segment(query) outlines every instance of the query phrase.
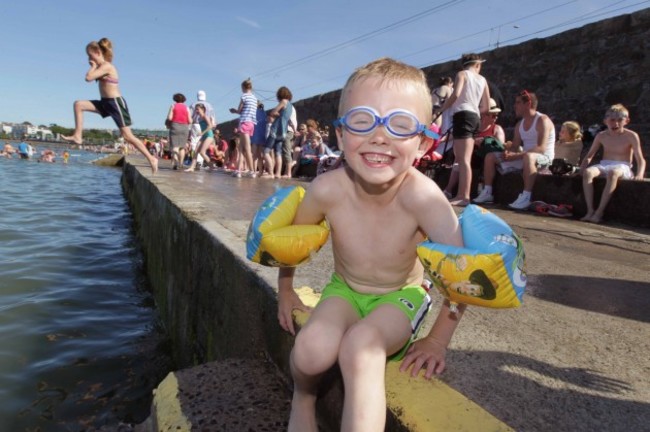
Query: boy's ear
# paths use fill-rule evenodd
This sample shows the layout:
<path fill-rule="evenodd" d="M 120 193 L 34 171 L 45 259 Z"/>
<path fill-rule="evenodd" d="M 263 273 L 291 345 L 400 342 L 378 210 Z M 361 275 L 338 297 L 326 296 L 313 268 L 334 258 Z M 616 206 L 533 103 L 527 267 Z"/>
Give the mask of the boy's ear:
<path fill-rule="evenodd" d="M 335 127 L 335 132 L 338 144 L 338 147 L 343 150 L 342 127 L 341 129 L 340 125 L 339 127 Z"/>
<path fill-rule="evenodd" d="M 427 139 L 425 135 L 423 134 L 420 138 L 420 142 L 418 148 L 417 155 L 417 159 L 419 159 L 423 157 L 429 150 L 432 147 L 434 143 L 435 142 L 431 139 Z"/>

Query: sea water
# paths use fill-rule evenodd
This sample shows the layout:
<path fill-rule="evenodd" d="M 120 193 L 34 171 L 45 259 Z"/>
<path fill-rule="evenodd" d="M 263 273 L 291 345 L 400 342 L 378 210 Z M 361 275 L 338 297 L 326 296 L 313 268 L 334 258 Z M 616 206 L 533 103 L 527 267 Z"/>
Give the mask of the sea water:
<path fill-rule="evenodd" d="M 142 258 L 132 227 L 132 217 L 120 185 L 121 169 L 94 166 L 88 162 L 97 154 L 73 151 L 67 165 L 58 157 L 56 163 L 40 163 L 32 160 L 0 159 L 0 431 L 73 431 L 119 423 L 137 423 L 144 420 L 148 412 L 152 390 L 170 368 L 143 269 Z"/>

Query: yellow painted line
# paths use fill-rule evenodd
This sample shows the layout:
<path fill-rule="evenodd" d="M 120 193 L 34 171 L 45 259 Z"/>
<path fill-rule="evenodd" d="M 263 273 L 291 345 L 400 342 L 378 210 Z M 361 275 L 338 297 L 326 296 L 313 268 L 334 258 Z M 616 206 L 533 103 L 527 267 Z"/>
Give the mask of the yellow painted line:
<path fill-rule="evenodd" d="M 391 412 L 396 415 L 409 431 L 418 432 L 443 431 L 466 432 L 483 431 L 481 432 L 512 431 L 512 429 L 466 397 L 436 378 L 429 380 L 419 377 L 412 378 L 410 374 L 399 371 L 400 362 L 388 362 L 386 372 L 386 383 L 387 405 Z"/>
<path fill-rule="evenodd" d="M 512 431 L 513 429 L 493 416 L 481 407 L 460 393 L 436 378 L 429 380 L 419 377 L 412 378 L 410 374 L 399 371 L 400 362 L 388 362 L 386 369 L 386 386 L 387 406 L 411 432 L 451 431 L 458 432 L 473 432 L 479 430 L 483 432 Z M 308 287 L 303 287 L 296 290 L 303 303 L 311 307 L 315 306 L 321 296 Z M 308 313 L 297 311 L 294 314 L 297 325 L 302 327 L 309 317 Z"/>
<path fill-rule="evenodd" d="M 156 389 L 153 401 L 152 413 L 155 417 L 158 431 L 170 431 L 189 432 L 193 429 L 191 423 L 184 414 L 178 396 L 178 381 L 174 372 L 170 372 L 164 380 L 159 385 Z"/>

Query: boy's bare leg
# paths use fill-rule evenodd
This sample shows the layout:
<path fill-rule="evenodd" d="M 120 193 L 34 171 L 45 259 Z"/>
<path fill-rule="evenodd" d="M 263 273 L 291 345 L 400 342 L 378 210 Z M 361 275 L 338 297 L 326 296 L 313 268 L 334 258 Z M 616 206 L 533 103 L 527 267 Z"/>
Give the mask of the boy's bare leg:
<path fill-rule="evenodd" d="M 83 111 L 93 112 L 97 113 L 98 112 L 95 107 L 91 102 L 87 100 L 83 101 L 75 101 L 73 105 L 73 109 L 75 121 L 75 128 L 73 134 L 69 136 L 62 136 L 61 138 L 66 141 L 72 142 L 78 145 L 82 144 L 83 140 Z"/>
<path fill-rule="evenodd" d="M 143 154 L 148 161 L 151 166 L 152 174 L 156 174 L 158 167 L 158 160 L 154 156 L 150 154 L 143 142 L 138 139 L 131 131 L 130 127 L 127 126 L 120 128 L 122 137 L 129 143 L 135 146 L 138 151 Z"/>
<path fill-rule="evenodd" d="M 608 173 L 605 187 L 598 207 L 590 219 L 591 222 L 597 223 L 601 222 L 606 208 L 610 200 L 612 195 L 618 184 L 619 179 L 623 176 L 623 170 L 616 169 Z"/>
<path fill-rule="evenodd" d="M 294 389 L 290 419 L 288 428 L 289 432 L 318 432 L 315 407 L 317 391 L 321 376 L 325 372 L 336 363 L 342 338 L 348 328 L 359 319 L 357 314 L 346 300 L 332 296 L 320 303 L 313 312 L 308 322 L 298 333 L 291 356 L 291 369 L 294 382 Z"/>
<path fill-rule="evenodd" d="M 586 169 L 583 175 L 583 192 L 587 208 L 587 212 L 584 217 L 581 218 L 582 221 L 591 221 L 592 216 L 594 215 L 593 196 L 594 195 L 593 180 L 596 177 L 600 174 L 600 170 L 596 168 L 592 167 Z"/>
<path fill-rule="evenodd" d="M 393 305 L 382 305 L 348 330 L 344 335 L 339 353 L 339 362 L 345 386 L 345 398 L 341 431 L 377 431 L 384 430 L 386 417 L 385 375 L 386 357 L 400 350 L 411 336 L 411 326 L 405 314 Z"/>

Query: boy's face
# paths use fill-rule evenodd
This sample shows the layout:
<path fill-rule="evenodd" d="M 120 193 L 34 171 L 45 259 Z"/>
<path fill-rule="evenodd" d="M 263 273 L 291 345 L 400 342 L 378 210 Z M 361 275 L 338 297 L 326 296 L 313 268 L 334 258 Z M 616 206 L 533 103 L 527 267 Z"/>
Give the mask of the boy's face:
<path fill-rule="evenodd" d="M 619 115 L 616 113 L 612 114 L 608 114 L 605 118 L 604 123 L 608 128 L 612 132 L 623 132 L 625 125 L 629 124 L 629 119 L 627 116 Z"/>
<path fill-rule="evenodd" d="M 384 125 L 379 125 L 367 134 L 356 134 L 349 131 L 343 126 L 336 129 L 338 139 L 342 146 L 348 166 L 365 181 L 372 184 L 386 184 L 403 174 L 410 168 L 417 157 L 423 141 L 421 134 L 406 138 L 398 138 L 390 135 Z M 372 108 L 382 117 L 395 110 L 404 110 L 415 114 L 420 123 L 426 124 L 427 115 L 422 97 L 417 91 L 413 84 L 406 82 L 396 85 L 392 82 L 390 86 L 382 85 L 380 79 L 373 77 L 367 77 L 353 84 L 345 92 L 344 113 L 353 108 L 363 106 Z"/>

